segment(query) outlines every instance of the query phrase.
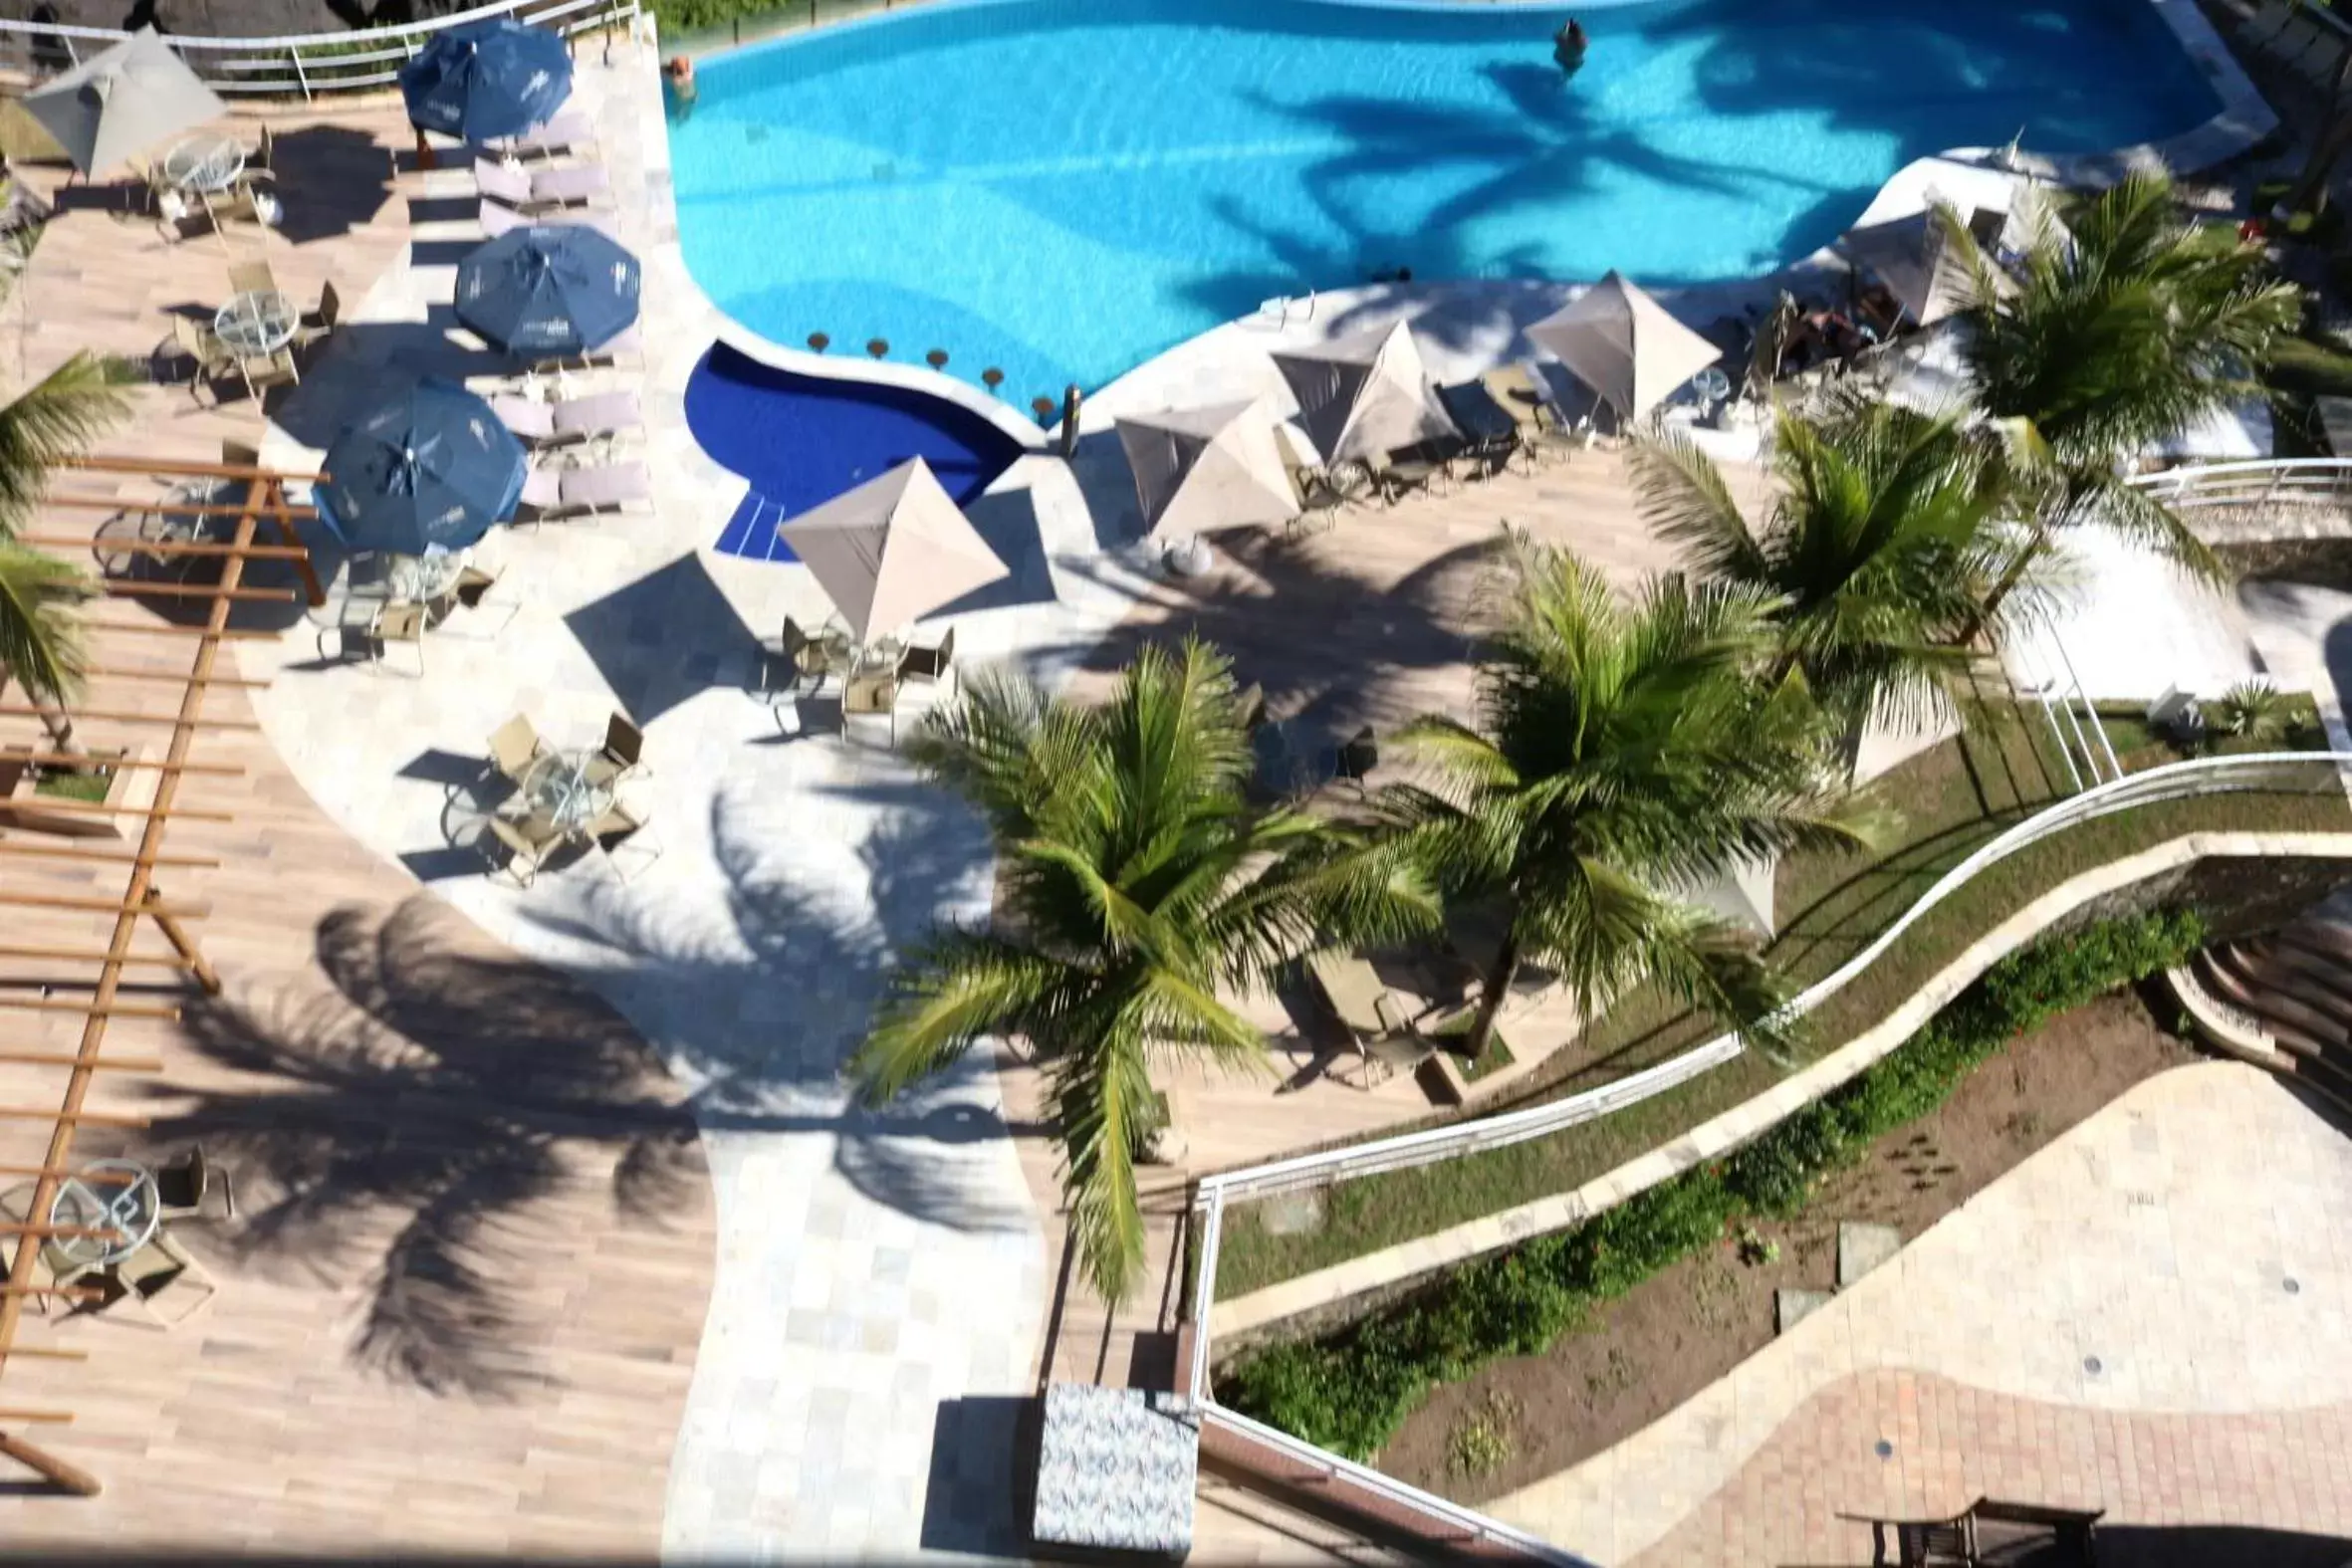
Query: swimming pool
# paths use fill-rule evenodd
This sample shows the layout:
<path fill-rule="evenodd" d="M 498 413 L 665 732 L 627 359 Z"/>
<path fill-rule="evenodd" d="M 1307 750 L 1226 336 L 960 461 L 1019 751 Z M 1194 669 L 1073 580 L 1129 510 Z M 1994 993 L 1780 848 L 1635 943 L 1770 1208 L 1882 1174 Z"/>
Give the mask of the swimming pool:
<path fill-rule="evenodd" d="M 1335 0 L 986 0 L 925 7 L 721 56 L 700 68 L 698 107 L 671 134 L 677 203 L 689 269 L 721 308 L 762 336 L 796 347 L 818 331 L 849 353 L 876 336 L 909 363 L 940 347 L 962 378 L 999 366 L 1010 402 L 1105 382 L 1151 354 L 1277 295 L 1352 286 L 1401 266 L 1420 279 L 1508 276 L 1595 279 L 1612 266 L 1653 287 L 1750 276 L 1830 242 L 1893 171 L 1919 155 L 2021 137 L 2041 152 L 2095 151 L 2185 131 L 2218 112 L 2217 97 L 2148 0 L 1660 0 L 1583 12 L 1591 52 L 1572 82 L 1551 65 L 1549 36 L 1566 8 L 1369 5 Z"/>

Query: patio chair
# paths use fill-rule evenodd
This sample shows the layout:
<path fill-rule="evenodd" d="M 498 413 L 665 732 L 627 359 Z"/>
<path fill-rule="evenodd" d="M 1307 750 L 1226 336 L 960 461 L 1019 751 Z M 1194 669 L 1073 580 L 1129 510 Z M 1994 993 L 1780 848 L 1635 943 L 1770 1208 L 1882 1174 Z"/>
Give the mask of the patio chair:
<path fill-rule="evenodd" d="M 220 340 L 209 325 L 180 318 L 173 318 L 173 340 L 178 354 L 192 360 L 195 368 L 190 381 L 192 398 L 239 369 L 237 354 Z"/>
<path fill-rule="evenodd" d="M 526 715 L 517 714 L 500 726 L 489 738 L 488 748 L 489 761 L 482 778 L 502 777 L 520 786 L 534 765 L 551 750 Z"/>
<path fill-rule="evenodd" d="M 1367 724 L 1337 750 L 1335 778 L 1357 784 L 1360 792 L 1364 781 L 1379 764 L 1379 754 L 1374 730 Z"/>
<path fill-rule="evenodd" d="M 97 1309 L 108 1313 L 118 1306 L 127 1307 L 140 1324 L 168 1332 L 188 1322 L 216 1298 L 221 1288 L 204 1267 L 165 1229 L 159 1228 L 148 1240 L 127 1257 L 102 1270 L 101 1281 L 108 1293 Z M 166 1310 L 164 1302 L 173 1295 L 183 1298 L 178 1308 Z"/>
<path fill-rule="evenodd" d="M 536 812 L 520 821 L 503 815 L 491 815 L 487 822 L 491 839 L 507 852 L 503 865 L 493 861 L 492 874 L 504 869 L 520 888 L 527 888 L 572 835 L 545 812 Z"/>
<path fill-rule="evenodd" d="M 279 292 L 273 270 L 267 260 L 246 262 L 234 263 L 227 269 L 231 294 Z"/>
<path fill-rule="evenodd" d="M 592 198 L 610 190 L 606 170 L 599 164 L 583 164 L 564 168 L 529 170 L 508 166 L 491 158 L 477 158 L 474 165 L 479 192 L 526 215 L 548 210 L 586 204 Z"/>
<path fill-rule="evenodd" d="M 334 282 L 330 280 L 322 285 L 319 303 L 315 311 L 305 315 L 297 327 L 296 342 L 305 345 L 328 338 L 340 324 L 341 306 L 340 294 Z"/>
<path fill-rule="evenodd" d="M 358 632 L 366 644 L 367 658 L 388 665 L 390 649 L 395 645 L 409 645 L 415 649 L 416 667 L 411 678 L 420 678 L 426 673 L 424 661 L 424 635 L 427 617 L 426 606 L 415 601 L 393 600 L 376 606 Z"/>
<path fill-rule="evenodd" d="M 897 673 L 901 684 L 922 684 L 936 687 L 943 683 L 957 683 L 959 679 L 954 664 L 955 630 L 951 627 L 935 646 L 907 645 L 898 660 Z"/>
<path fill-rule="evenodd" d="M 896 672 L 870 672 L 849 676 L 843 683 L 841 707 L 845 735 L 848 719 L 853 716 L 886 715 L 889 722 L 889 745 L 895 749 L 895 716 L 900 683 Z"/>
<path fill-rule="evenodd" d="M 600 750 L 587 760 L 584 772 L 590 783 L 600 787 L 628 778 L 649 775 L 650 771 L 642 762 L 643 735 L 641 729 L 617 711 L 608 717 L 606 734 Z"/>
<path fill-rule="evenodd" d="M 644 854 L 648 863 L 661 857 L 662 846 L 649 821 L 616 802 L 601 813 L 588 828 L 588 836 L 613 868 L 615 875 L 624 882 L 629 879 L 621 869 L 618 856 L 620 851 L 631 850 Z"/>
<path fill-rule="evenodd" d="M 229 1170 L 210 1163 L 200 1143 L 154 1169 L 159 1215 L 163 1221 L 234 1219 L 237 1213 Z"/>
<path fill-rule="evenodd" d="M 537 225 L 576 224 L 593 229 L 618 242 L 616 219 L 610 213 L 582 210 L 557 211 L 531 217 L 492 200 L 483 200 L 479 206 L 479 220 L 487 238 L 496 238 L 515 229 Z"/>
<path fill-rule="evenodd" d="M 300 371 L 292 346 L 288 344 L 265 356 L 242 359 L 239 367 L 249 391 L 256 397 L 275 386 L 300 384 Z"/>
<path fill-rule="evenodd" d="M 784 621 L 777 655 L 789 673 L 784 690 L 789 693 L 798 691 L 803 680 L 808 680 L 812 691 L 821 688 L 825 677 L 836 672 L 829 651 L 822 638 L 813 636 L 800 627 L 794 618 L 787 616 Z"/>
<path fill-rule="evenodd" d="M 275 133 L 269 125 L 265 124 L 260 127 L 256 148 L 245 160 L 245 168 L 275 175 Z"/>

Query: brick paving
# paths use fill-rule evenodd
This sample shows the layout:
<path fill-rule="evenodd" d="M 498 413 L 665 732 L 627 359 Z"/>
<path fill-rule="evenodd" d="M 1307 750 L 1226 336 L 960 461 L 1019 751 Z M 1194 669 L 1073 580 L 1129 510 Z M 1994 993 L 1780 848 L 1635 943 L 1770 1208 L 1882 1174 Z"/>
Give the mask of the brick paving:
<path fill-rule="evenodd" d="M 2069 1507 L 2105 1508 L 2109 1524 L 2232 1524 L 2352 1537 L 2352 1402 L 2293 1411 L 2212 1415 L 2094 1410 L 2010 1397 L 1939 1377 L 1895 1368 L 1855 1374 L 1811 1396 L 1714 1496 L 1630 1564 L 1643 1568 L 1868 1561 L 1872 1541 L 1865 1517 L 1949 1517 L 1985 1495 Z"/>

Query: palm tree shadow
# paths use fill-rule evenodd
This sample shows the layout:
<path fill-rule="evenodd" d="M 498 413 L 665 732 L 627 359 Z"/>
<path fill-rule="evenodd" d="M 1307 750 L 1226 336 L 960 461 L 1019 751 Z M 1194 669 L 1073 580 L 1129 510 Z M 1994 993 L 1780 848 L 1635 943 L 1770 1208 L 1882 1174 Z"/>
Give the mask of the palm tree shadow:
<path fill-rule="evenodd" d="M 245 1215 L 216 1236 L 238 1258 L 341 1285 L 364 1272 L 369 1291 L 353 1352 L 381 1372 L 432 1391 L 502 1398 L 549 1380 L 528 1348 L 526 1299 L 551 1270 L 564 1269 L 579 1219 L 564 1216 L 584 1175 L 608 1165 L 609 1202 L 626 1223 L 644 1228 L 699 1205 L 703 1166 L 696 1126 L 676 1089 L 622 1019 L 588 993 L 534 963 L 484 953 L 460 916 L 420 894 L 386 911 L 347 905 L 322 920 L 315 937 L 318 966 L 328 983 L 191 1001 L 182 1015 L 193 1048 L 237 1076 L 218 1086 L 150 1090 L 175 1104 L 151 1123 L 158 1146 L 202 1145 L 210 1159 L 238 1171 Z"/>

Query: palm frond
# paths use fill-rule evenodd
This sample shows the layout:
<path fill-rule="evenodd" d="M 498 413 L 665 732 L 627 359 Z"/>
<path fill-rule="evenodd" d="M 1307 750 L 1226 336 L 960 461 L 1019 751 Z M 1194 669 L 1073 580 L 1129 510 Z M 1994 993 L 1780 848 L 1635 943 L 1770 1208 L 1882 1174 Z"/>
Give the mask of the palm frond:
<path fill-rule="evenodd" d="M 949 928 L 906 957 L 890 978 L 888 993 L 848 1070 L 864 1102 L 878 1106 L 913 1084 L 947 1068 L 985 1033 L 1028 1033 L 1050 1023 L 1053 1004 L 1068 982 L 1062 967 L 1043 955 L 986 934 Z"/>
<path fill-rule="evenodd" d="M 20 532 L 46 490 L 50 471 L 69 459 L 83 455 L 93 441 L 126 414 L 129 402 L 120 388 L 124 377 L 117 363 L 85 351 L 75 354 L 56 369 L 0 407 L 0 538 L 13 537 Z"/>
<path fill-rule="evenodd" d="M 0 669 L 12 674 L 38 702 L 67 703 L 80 694 L 87 667 L 85 632 L 75 607 L 95 596 L 97 588 L 87 573 L 70 563 L 23 546 L 0 543 Z"/>

